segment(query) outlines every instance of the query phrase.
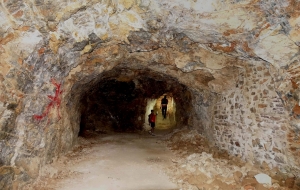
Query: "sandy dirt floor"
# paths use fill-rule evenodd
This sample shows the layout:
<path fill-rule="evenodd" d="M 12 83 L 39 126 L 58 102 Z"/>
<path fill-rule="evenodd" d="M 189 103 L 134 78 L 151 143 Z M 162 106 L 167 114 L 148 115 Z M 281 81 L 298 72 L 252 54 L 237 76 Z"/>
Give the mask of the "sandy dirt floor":
<path fill-rule="evenodd" d="M 44 176 L 39 180 L 39 184 L 31 188 L 39 189 L 74 190 L 151 190 L 167 190 L 178 189 L 177 185 L 170 181 L 169 177 L 165 173 L 165 169 L 169 167 L 172 163 L 173 153 L 169 150 L 161 139 L 159 135 L 153 137 L 146 134 L 142 135 L 134 134 L 118 134 L 114 135 L 101 135 L 95 138 L 87 139 L 80 139 L 79 146 L 71 153 L 60 159 L 55 163 L 45 169 Z"/>
<path fill-rule="evenodd" d="M 211 144 L 202 136 L 195 131 L 186 129 L 174 131 L 171 134 L 165 135 L 166 131 L 160 131 L 156 130 L 156 136 L 152 136 L 145 132 L 141 134 L 130 134 L 126 133 L 109 135 L 107 134 L 92 134 L 87 138 L 79 137 L 78 145 L 73 150 L 50 165 L 44 167 L 39 179 L 35 184 L 31 184 L 27 189 L 34 190 L 173 190 L 177 189 L 184 190 L 295 190 L 300 190 L 300 179 L 290 176 L 291 172 L 283 174 L 276 168 L 269 168 L 268 165 L 257 166 L 243 161 L 238 157 L 229 155 L 226 151 L 220 150 Z M 271 179 L 270 184 L 262 184 L 254 177 L 258 174 L 268 175 Z"/>

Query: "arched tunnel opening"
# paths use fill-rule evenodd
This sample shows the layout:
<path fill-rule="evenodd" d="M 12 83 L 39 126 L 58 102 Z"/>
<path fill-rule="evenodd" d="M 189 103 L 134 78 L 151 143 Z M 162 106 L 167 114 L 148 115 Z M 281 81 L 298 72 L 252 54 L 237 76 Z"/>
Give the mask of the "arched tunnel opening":
<path fill-rule="evenodd" d="M 140 132 L 149 128 L 147 118 L 150 113 L 150 110 L 154 110 L 157 115 L 156 125 L 155 129 L 167 132 L 177 127 L 188 125 L 189 119 L 189 114 L 192 109 L 191 98 L 191 92 L 186 86 L 178 82 L 178 80 L 172 77 L 146 69 L 115 68 L 102 74 L 100 78 L 84 92 L 80 100 L 80 125 L 79 136 L 86 136 L 90 133 L 132 132 Z M 162 96 L 166 96 L 169 100 L 166 120 L 163 118 L 161 110 L 161 102 Z"/>
<path fill-rule="evenodd" d="M 160 64 L 154 65 L 167 68 L 173 72 L 164 73 L 162 68 L 159 72 L 150 64 L 146 66 L 139 66 L 140 62 L 131 65 L 127 59 L 124 64 L 115 66 L 104 71 L 100 69 L 89 73 L 72 84 L 70 93 L 65 96 L 66 104 L 66 113 L 71 116 L 70 124 L 73 128 L 74 141 L 97 143 L 104 143 L 108 146 L 101 153 L 96 154 L 98 149 L 94 149 L 95 157 L 100 159 L 104 155 L 111 160 L 120 157 L 128 158 L 127 163 L 136 158 L 125 156 L 129 151 L 132 155 L 144 159 L 145 152 L 151 152 L 153 147 L 160 149 L 165 147 L 159 138 L 153 141 L 151 136 L 133 136 L 147 129 L 147 117 L 151 109 L 158 113 L 158 117 L 162 118 L 160 107 L 161 100 L 165 95 L 170 101 L 170 113 L 167 118 L 168 126 L 157 122 L 156 128 L 166 134 L 173 129 L 182 129 L 174 131 L 168 138 L 169 148 L 177 152 L 179 157 L 189 155 L 188 162 L 193 162 L 193 159 L 200 163 L 202 159 L 206 160 L 212 158 L 229 160 L 229 164 L 238 165 L 239 169 L 245 164 L 245 160 L 253 158 L 255 164 L 268 170 L 270 164 L 260 163 L 259 157 L 255 158 L 253 156 L 261 145 L 260 139 L 256 138 L 252 140 L 249 120 L 241 118 L 246 114 L 251 117 L 261 111 L 263 119 L 266 106 L 264 100 L 259 100 L 256 108 L 249 109 L 248 100 L 258 101 L 258 95 L 262 98 L 273 97 L 275 102 L 279 102 L 280 99 L 267 83 L 269 76 L 269 69 L 262 64 L 257 66 L 250 65 L 249 69 L 257 71 L 252 75 L 245 75 L 245 68 L 227 67 L 220 70 L 222 80 L 215 80 L 215 76 L 205 70 L 195 70 L 187 74 L 176 68 Z M 259 79 L 258 85 L 260 89 L 256 91 L 247 80 L 251 80 L 257 76 L 264 74 L 265 78 Z M 165 148 L 158 156 L 171 156 Z M 260 126 L 265 125 L 262 130 L 271 132 L 265 122 L 261 122 Z M 249 144 L 254 148 L 254 152 L 248 151 L 244 153 Z M 111 150 L 118 150 L 121 154 L 110 155 Z M 282 162 L 280 156 L 270 162 Z M 211 168 L 220 163 L 209 162 Z M 143 154 L 134 152 L 142 148 Z M 224 166 L 222 171 L 227 171 L 228 165 Z M 183 164 L 186 160 L 174 161 Z M 281 143 L 275 143 L 275 147 L 280 147 Z M 150 162 L 159 158 L 149 158 Z M 252 166 L 246 170 L 251 170 L 256 168 Z M 227 82 L 227 89 L 222 83 Z M 278 105 L 279 109 L 278 115 L 282 114 Z M 260 131 L 257 127 L 253 130 Z M 185 176 L 185 170 L 181 176 Z M 277 109 L 270 105 L 272 109 Z M 283 154 L 278 151 L 278 155 Z M 195 163 L 192 167 L 197 167 Z M 245 180 L 249 179 L 245 175 Z M 122 150 L 126 150 L 125 154 Z M 198 169 L 202 169 L 201 165 Z M 216 171 L 208 171 L 213 173 Z"/>

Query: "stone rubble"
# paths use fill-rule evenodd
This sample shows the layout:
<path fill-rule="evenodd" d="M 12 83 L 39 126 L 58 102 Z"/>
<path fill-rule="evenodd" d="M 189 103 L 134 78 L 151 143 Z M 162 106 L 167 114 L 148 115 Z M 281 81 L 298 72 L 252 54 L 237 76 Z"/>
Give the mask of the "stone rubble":
<path fill-rule="evenodd" d="M 258 167 L 252 163 L 246 162 L 239 158 L 234 156 L 230 156 L 221 150 L 208 144 L 206 138 L 194 131 L 186 130 L 179 130 L 175 132 L 166 139 L 168 145 L 176 154 L 176 158 L 172 159 L 172 161 L 175 165 L 167 170 L 167 173 L 172 176 L 172 180 L 178 184 L 182 189 L 187 190 L 201 189 L 202 190 L 228 190 L 232 189 L 247 190 L 277 190 L 300 189 L 300 179 L 293 176 L 287 173 L 280 173 L 279 169 L 268 170 Z M 271 179 L 270 183 L 261 178 L 262 175 Z"/>

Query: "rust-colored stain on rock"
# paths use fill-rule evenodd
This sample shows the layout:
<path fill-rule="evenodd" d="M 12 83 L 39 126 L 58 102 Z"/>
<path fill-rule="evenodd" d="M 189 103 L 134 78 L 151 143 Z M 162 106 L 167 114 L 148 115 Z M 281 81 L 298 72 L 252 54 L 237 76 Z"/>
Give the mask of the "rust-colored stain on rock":
<path fill-rule="evenodd" d="M 258 108 L 266 108 L 267 106 L 267 104 L 258 104 Z"/>
<path fill-rule="evenodd" d="M 244 51 L 252 53 L 252 49 L 249 47 L 248 42 L 243 42 L 242 45 L 242 47 Z"/>
<path fill-rule="evenodd" d="M 1 39 L 0 40 L 0 44 L 6 45 L 6 44 L 14 39 L 14 37 L 15 37 L 13 33 L 9 33 L 7 36 Z"/>
<path fill-rule="evenodd" d="M 17 29 L 20 31 L 28 31 L 30 28 L 30 26 L 23 26 Z"/>
<path fill-rule="evenodd" d="M 24 59 L 20 58 L 19 57 L 18 62 L 21 66 L 23 64 L 23 60 Z"/>
<path fill-rule="evenodd" d="M 24 12 L 21 10 L 20 10 L 12 16 L 16 17 L 14 18 L 18 18 L 22 17 Z"/>
<path fill-rule="evenodd" d="M 40 48 L 38 51 L 39 55 L 43 54 L 45 52 L 45 48 Z"/>
<path fill-rule="evenodd" d="M 294 152 L 298 149 L 295 147 L 291 147 L 290 150 Z"/>
<path fill-rule="evenodd" d="M 235 34 L 242 33 L 245 31 L 242 29 L 231 29 L 229 30 L 228 30 L 224 32 L 223 33 L 224 36 L 230 36 L 231 34 Z"/>
<path fill-rule="evenodd" d="M 300 8 L 300 4 L 298 0 L 289 0 L 289 6 L 287 6 L 285 11 L 289 13 L 292 17 L 298 17 L 300 14 L 300 10 L 299 12 Z"/>
<path fill-rule="evenodd" d="M 291 79 L 291 81 L 293 89 L 298 89 L 298 85 L 294 79 Z"/>
<path fill-rule="evenodd" d="M 300 113 L 300 106 L 297 104 L 296 104 L 293 109 L 294 115 L 299 115 Z"/>

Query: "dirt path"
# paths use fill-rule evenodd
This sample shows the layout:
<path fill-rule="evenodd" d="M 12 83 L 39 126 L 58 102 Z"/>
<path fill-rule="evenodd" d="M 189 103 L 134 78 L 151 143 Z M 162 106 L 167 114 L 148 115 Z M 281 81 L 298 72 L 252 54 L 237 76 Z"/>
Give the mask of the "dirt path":
<path fill-rule="evenodd" d="M 134 134 L 98 135 L 97 137 L 85 139 L 79 137 L 79 145 L 71 152 L 54 163 L 45 167 L 37 183 L 26 188 L 32 190 L 173 190 L 177 189 L 188 190 L 251 190 L 255 189 L 260 190 L 277 190 L 300 189 L 300 180 L 296 179 L 291 180 L 286 174 L 281 174 L 277 167 L 272 169 L 257 167 L 251 163 L 242 161 L 239 157 L 230 155 L 225 151 L 220 151 L 217 147 L 211 146 L 207 140 L 195 131 L 186 129 L 175 131 L 169 135 L 166 141 L 162 134 L 168 132 L 156 130 L 157 135 L 153 137 L 146 133 L 142 135 Z M 264 174 L 272 177 L 272 184 L 262 184 L 257 181 L 255 177 L 258 174 Z"/>
<path fill-rule="evenodd" d="M 96 139 L 88 140 L 81 140 L 81 145 L 73 152 L 69 154 L 47 169 L 45 173 L 53 178 L 41 178 L 40 183 L 37 189 L 75 190 L 111 190 L 115 189 L 122 190 L 164 190 L 179 189 L 176 184 L 172 183 L 164 171 L 168 167 L 172 164 L 171 160 L 174 155 L 166 146 L 162 141 L 159 135 L 154 137 L 146 135 L 130 134 L 119 134 L 117 135 L 102 135 Z"/>

